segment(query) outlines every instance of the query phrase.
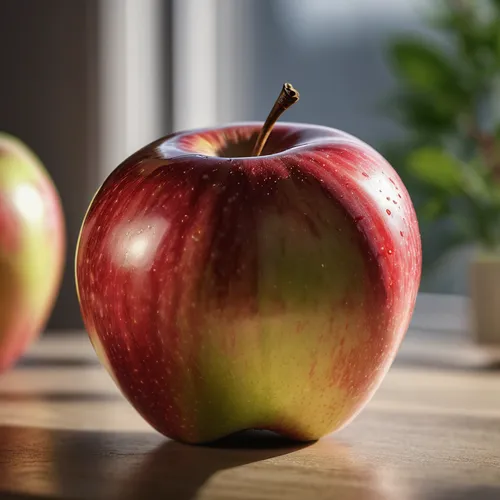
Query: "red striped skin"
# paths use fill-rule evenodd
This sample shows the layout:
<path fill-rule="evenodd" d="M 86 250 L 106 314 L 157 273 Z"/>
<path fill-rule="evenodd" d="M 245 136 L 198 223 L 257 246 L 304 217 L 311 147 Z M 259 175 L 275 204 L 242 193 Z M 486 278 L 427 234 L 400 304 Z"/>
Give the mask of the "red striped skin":
<path fill-rule="evenodd" d="M 241 425 L 271 429 L 295 439 L 315 439 L 344 425 L 366 404 L 388 369 L 409 324 L 419 286 L 421 263 L 420 235 L 411 200 L 398 175 L 386 161 L 365 143 L 334 129 L 286 123 L 276 124 L 262 157 L 223 158 L 214 154 L 234 142 L 249 150 L 261 125 L 253 123 L 177 134 L 156 141 L 129 158 L 110 175 L 94 199 L 82 227 L 76 261 L 76 275 L 82 315 L 94 346 L 122 391 L 144 418 L 164 435 L 183 441 L 203 443 L 239 429 L 231 419 L 238 412 L 245 416 Z M 294 363 L 309 363 L 305 372 L 286 390 L 297 391 L 297 401 L 320 401 L 298 393 L 321 390 L 322 406 L 307 411 L 324 413 L 325 417 L 308 426 L 308 412 L 300 413 L 287 398 L 275 398 L 272 412 L 266 412 L 263 393 L 278 390 L 270 365 L 283 366 L 283 375 L 290 378 L 290 367 L 279 359 L 281 347 L 286 351 L 288 334 Z M 230 401 L 239 380 L 246 388 L 254 369 L 262 360 L 263 382 L 255 380 L 255 393 L 247 413 Z M 342 262 L 332 262 L 305 295 L 300 278 L 300 268 L 316 270 L 313 260 L 318 254 L 327 257 L 337 251 Z M 279 256 L 291 255 L 290 281 L 281 274 L 276 284 L 267 284 L 265 270 L 281 266 Z M 320 331 L 310 330 L 316 316 L 329 318 Z M 342 411 L 338 410 L 340 396 L 329 401 L 327 391 L 336 389 L 342 396 Z M 359 267 L 352 268 L 349 254 L 359 255 Z M 269 327 L 270 317 L 278 321 L 279 334 Z M 316 353 L 310 342 L 320 342 Z"/>

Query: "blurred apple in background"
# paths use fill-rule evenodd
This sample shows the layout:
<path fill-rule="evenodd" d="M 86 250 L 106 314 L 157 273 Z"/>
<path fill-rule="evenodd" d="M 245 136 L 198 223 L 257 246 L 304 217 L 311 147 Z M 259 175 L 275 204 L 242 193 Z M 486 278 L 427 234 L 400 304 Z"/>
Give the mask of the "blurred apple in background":
<path fill-rule="evenodd" d="M 13 364 L 43 328 L 51 310 L 58 291 L 64 262 L 65 238 L 63 213 L 58 194 L 48 174 L 37 157 L 20 141 L 2 132 L 0 136 L 0 371 Z"/>
<path fill-rule="evenodd" d="M 95 350 L 125 395 L 150 424 L 169 437 L 193 443 L 210 441 L 246 428 L 269 429 L 298 440 L 314 440 L 344 425 L 366 404 L 388 369 L 410 322 L 419 284 L 421 264 L 420 236 L 413 207 L 404 185 L 390 165 L 369 146 L 344 132 L 320 126 L 284 123 L 271 128 L 279 115 L 298 96 L 294 88 L 285 86 L 265 125 L 254 122 L 180 133 L 155 141 L 125 161 L 110 175 L 93 200 L 82 227 L 76 261 L 77 284 L 83 318 Z"/>

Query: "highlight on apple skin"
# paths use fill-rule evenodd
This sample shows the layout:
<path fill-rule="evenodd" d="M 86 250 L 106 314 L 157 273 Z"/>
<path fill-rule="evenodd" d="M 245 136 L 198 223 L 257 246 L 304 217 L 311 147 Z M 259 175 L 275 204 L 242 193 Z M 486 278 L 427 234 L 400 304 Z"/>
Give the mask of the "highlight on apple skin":
<path fill-rule="evenodd" d="M 421 242 L 415 213 L 405 185 L 385 159 L 365 143 L 341 131 L 319 126 L 284 123 L 275 126 L 261 156 L 249 156 L 262 123 L 243 123 L 218 128 L 177 133 L 150 144 L 123 162 L 108 178 L 94 198 L 82 226 L 76 260 L 76 276 L 82 315 L 96 352 L 128 400 L 151 425 L 166 436 L 188 443 L 205 443 L 246 428 L 270 429 L 296 440 L 315 440 L 346 425 L 370 399 L 390 366 L 405 333 L 413 311 L 421 274 Z"/>
<path fill-rule="evenodd" d="M 58 194 L 48 174 L 35 154 L 16 138 L 0 132 L 0 372 L 5 370 L 15 362 L 42 330 L 52 309 L 60 284 L 64 262 L 65 240 L 64 217 Z"/>

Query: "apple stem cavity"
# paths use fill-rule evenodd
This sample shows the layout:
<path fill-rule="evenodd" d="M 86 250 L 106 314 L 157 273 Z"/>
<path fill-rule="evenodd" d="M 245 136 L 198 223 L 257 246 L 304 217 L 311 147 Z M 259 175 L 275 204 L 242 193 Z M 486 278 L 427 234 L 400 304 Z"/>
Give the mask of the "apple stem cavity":
<path fill-rule="evenodd" d="M 299 100 L 300 94 L 290 83 L 285 83 L 259 134 L 258 136 L 252 152 L 252 156 L 260 156 L 268 139 L 274 125 L 281 115 L 290 107 Z"/>

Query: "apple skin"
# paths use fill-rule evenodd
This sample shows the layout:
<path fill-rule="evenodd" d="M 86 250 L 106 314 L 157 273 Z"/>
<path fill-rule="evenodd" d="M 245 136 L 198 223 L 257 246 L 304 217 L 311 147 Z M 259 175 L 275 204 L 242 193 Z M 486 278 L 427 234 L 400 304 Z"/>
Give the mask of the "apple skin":
<path fill-rule="evenodd" d="M 94 197 L 81 229 L 76 259 L 77 286 L 83 319 L 97 354 L 128 400 L 153 427 L 170 438 L 190 443 L 205 443 L 247 428 L 269 429 L 295 440 L 315 440 L 347 424 L 369 400 L 391 364 L 410 321 L 421 277 L 421 241 L 415 213 L 408 192 L 392 167 L 369 146 L 344 132 L 324 127 L 287 123 L 277 123 L 261 157 L 221 157 L 251 151 L 261 123 L 241 123 L 215 129 L 183 132 L 155 141 L 127 159 L 111 174 Z"/>
<path fill-rule="evenodd" d="M 37 157 L 20 140 L 0 132 L 0 371 L 4 371 L 20 357 L 34 338 L 41 332 L 52 309 L 59 287 L 64 263 L 65 247 L 65 233 L 63 212 L 58 194 L 48 174 Z"/>

